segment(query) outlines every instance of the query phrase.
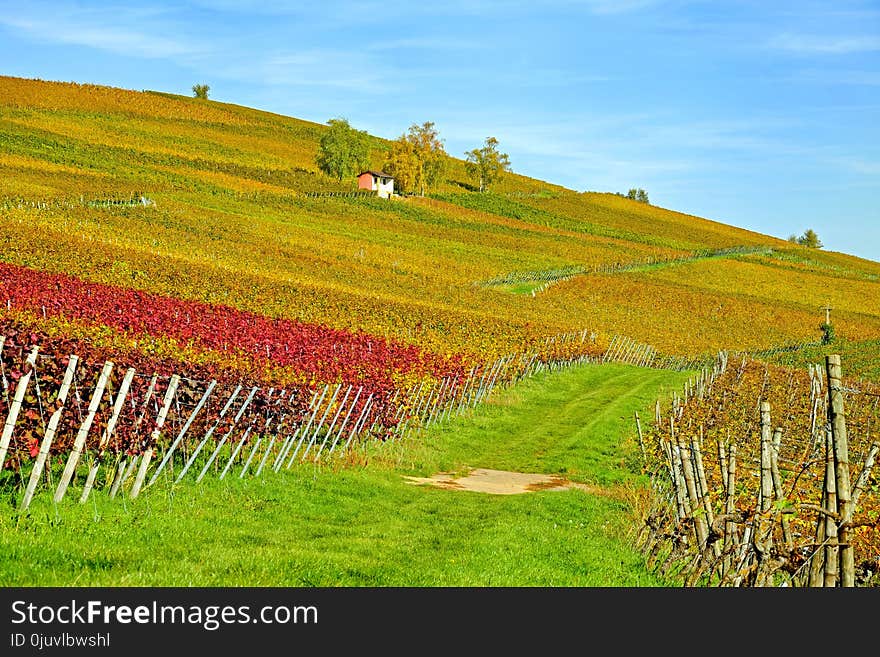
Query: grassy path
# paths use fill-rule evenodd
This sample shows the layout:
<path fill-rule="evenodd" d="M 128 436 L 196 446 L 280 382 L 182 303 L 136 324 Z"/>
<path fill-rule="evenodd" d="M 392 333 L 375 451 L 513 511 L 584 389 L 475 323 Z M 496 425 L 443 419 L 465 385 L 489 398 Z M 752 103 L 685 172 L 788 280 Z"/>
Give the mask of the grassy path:
<path fill-rule="evenodd" d="M 530 294 L 534 291 L 542 291 L 552 284 L 578 276 L 587 276 L 591 274 L 609 274 L 638 271 L 647 271 L 677 266 L 703 260 L 740 257 L 757 254 L 768 255 L 771 251 L 770 247 L 739 246 L 729 248 L 709 250 L 652 262 L 638 262 L 610 265 L 604 267 L 592 268 L 577 266 L 569 266 L 561 268 L 527 272 L 514 272 L 479 283 L 486 287 L 493 287 L 517 294 Z"/>
<path fill-rule="evenodd" d="M 301 465 L 279 476 L 265 476 L 260 480 L 203 480 L 201 485 L 158 486 L 134 501 L 95 495 L 86 506 L 67 501 L 55 508 L 47 494 L 36 499 L 31 516 L 17 523 L 10 505 L 0 518 L 0 581 L 1 585 L 232 586 L 654 586 L 663 584 L 643 568 L 642 558 L 623 542 L 628 520 L 625 491 L 639 480 L 625 466 L 638 450 L 619 438 L 632 436 L 632 411 L 648 411 L 657 397 L 679 387 L 686 375 L 614 365 L 593 365 L 535 378 L 503 393 L 470 416 L 419 437 L 418 441 L 369 447 L 343 469 Z M 459 470 L 469 466 L 529 472 L 560 473 L 572 480 L 602 486 L 610 494 L 594 495 L 575 489 L 504 496 L 409 485 L 403 474 L 431 475 L 439 470 Z"/>

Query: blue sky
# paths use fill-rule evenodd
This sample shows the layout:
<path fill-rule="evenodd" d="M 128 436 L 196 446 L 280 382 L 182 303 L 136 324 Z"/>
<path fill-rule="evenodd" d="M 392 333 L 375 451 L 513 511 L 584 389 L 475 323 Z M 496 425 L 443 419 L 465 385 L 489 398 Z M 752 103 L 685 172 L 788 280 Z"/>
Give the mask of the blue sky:
<path fill-rule="evenodd" d="M 652 203 L 785 238 L 814 228 L 827 248 L 880 261 L 880 1 L 548 0 L 544 1 L 456 0 L 429 2 L 330 0 L 306 3 L 275 0 L 108 1 L 0 2 L 0 74 L 190 94 L 193 83 L 209 83 L 211 98 L 320 122 L 339 116 L 378 136 L 395 139 L 413 123 L 434 122 L 450 154 L 457 156 L 495 135 L 517 172 L 578 190 L 621 191 L 637 186 L 647 190 Z"/>

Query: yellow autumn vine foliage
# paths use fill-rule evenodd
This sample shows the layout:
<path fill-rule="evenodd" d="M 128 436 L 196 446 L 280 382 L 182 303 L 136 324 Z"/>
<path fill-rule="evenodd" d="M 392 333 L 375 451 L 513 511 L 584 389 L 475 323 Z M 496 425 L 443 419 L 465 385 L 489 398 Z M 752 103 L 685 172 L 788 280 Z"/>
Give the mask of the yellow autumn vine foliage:
<path fill-rule="evenodd" d="M 772 237 L 605 193 L 575 191 L 516 174 L 507 175 L 488 195 L 469 191 L 463 161 L 450 157 L 445 177 L 430 198 L 381 199 L 313 196 L 318 193 L 353 191 L 355 180 L 338 182 L 320 174 L 314 161 L 323 125 L 248 108 L 169 94 L 0 77 L 0 260 L 181 298 L 225 304 L 248 311 L 389 337 L 442 354 L 466 354 L 475 362 L 538 346 L 547 336 L 589 330 L 606 346 L 615 333 L 628 336 L 671 354 L 694 355 L 726 349 L 757 349 L 818 339 L 822 305 L 832 304 L 837 334 L 852 340 L 880 339 L 880 264 L 844 255 L 804 249 Z M 486 282 L 510 274 L 552 278 L 547 285 L 493 286 Z M 706 258 L 706 252 L 733 247 L 763 247 L 762 253 Z M 371 161 L 379 168 L 389 142 L 371 137 Z M 151 203 L 101 207 L 100 200 L 136 198 L 142 193 Z M 563 276 L 557 272 L 615 268 L 621 271 Z"/>

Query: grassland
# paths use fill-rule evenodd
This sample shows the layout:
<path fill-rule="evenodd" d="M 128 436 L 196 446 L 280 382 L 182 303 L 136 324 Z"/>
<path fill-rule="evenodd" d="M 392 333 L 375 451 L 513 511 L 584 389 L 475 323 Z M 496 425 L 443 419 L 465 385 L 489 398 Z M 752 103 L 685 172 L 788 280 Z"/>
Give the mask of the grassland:
<path fill-rule="evenodd" d="M 650 573 L 627 539 L 642 479 L 636 472 L 638 455 L 631 418 L 634 411 L 650 412 L 655 396 L 679 388 L 686 374 L 643 370 L 623 365 L 586 365 L 555 373 L 544 373 L 506 390 L 470 415 L 407 443 L 368 444 L 337 467 L 300 466 L 256 479 L 205 479 L 200 485 L 163 483 L 135 500 L 95 495 L 83 506 L 72 497 L 55 507 L 49 495 L 37 499 L 28 517 L 17 520 L 9 506 L 0 517 L 0 580 L 4 585 L 219 586 L 652 586 L 667 584 Z M 410 485 L 402 475 L 430 475 L 440 470 L 461 471 L 468 466 L 556 474 L 594 487 L 593 494 L 577 489 L 504 496 Z"/>

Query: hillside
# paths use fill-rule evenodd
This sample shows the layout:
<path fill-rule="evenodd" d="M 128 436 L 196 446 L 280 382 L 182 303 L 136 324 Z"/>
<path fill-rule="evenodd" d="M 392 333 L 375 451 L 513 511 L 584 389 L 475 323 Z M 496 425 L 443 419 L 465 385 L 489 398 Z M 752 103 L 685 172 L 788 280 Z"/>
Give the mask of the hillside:
<path fill-rule="evenodd" d="M 876 585 L 878 414 L 880 371 L 880 263 L 817 249 L 607 193 L 581 192 L 513 173 L 485 193 L 473 191 L 462 161 L 451 157 L 443 181 L 427 195 L 383 199 L 353 192 L 355 181 L 335 181 L 317 171 L 314 158 L 325 126 L 245 107 L 154 92 L 0 77 L 0 418 L 0 493 L 9 512 L 0 516 L 0 570 L 10 582 L 64 584 L 72 567 L 84 584 L 443 585 L 686 585 L 751 586 Z M 495 500 L 461 482 L 488 472 L 511 481 L 529 478 L 511 501 Z M 370 136 L 372 167 L 381 168 L 390 142 Z M 98 556 L 83 561 L 83 536 Z"/>
<path fill-rule="evenodd" d="M 308 196 L 309 192 L 351 190 L 318 173 L 314 161 L 322 125 L 239 106 L 160 93 L 2 77 L 0 81 L 0 244 L 3 262 L 101 284 L 194 302 L 222 304 L 260 316 L 293 320 L 386 338 L 442 356 L 484 361 L 562 333 L 588 330 L 596 350 L 605 348 L 615 334 L 626 335 L 668 354 L 699 355 L 723 349 L 756 350 L 819 340 L 824 305 L 832 306 L 836 334 L 856 353 L 876 354 L 880 338 L 880 263 L 842 254 L 798 247 L 781 239 L 603 193 L 579 192 L 511 173 L 487 195 L 471 192 L 461 160 L 452 158 L 446 180 L 427 197 L 389 200 Z M 97 336 L 108 323 L 86 314 L 73 318 L 63 311 L 10 303 L 2 312 L 27 326 Z M 153 205 L 92 203 L 130 197 L 134 192 L 145 194 Z M 388 142 L 372 138 L 372 161 L 380 168 Z"/>

